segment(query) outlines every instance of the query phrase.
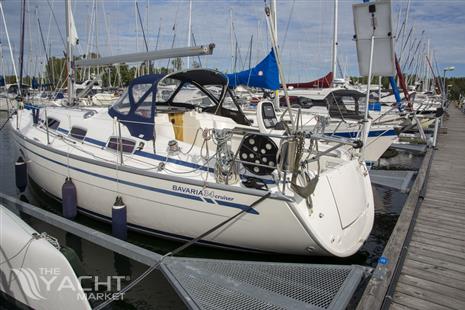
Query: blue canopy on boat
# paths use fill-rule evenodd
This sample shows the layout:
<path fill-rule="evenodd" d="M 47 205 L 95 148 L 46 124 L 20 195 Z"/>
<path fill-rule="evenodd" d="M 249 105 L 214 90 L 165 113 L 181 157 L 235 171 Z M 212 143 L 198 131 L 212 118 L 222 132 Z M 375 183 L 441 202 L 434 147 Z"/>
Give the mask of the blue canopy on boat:
<path fill-rule="evenodd" d="M 189 83 L 200 89 L 210 85 L 218 86 L 222 86 L 222 94 L 225 94 L 226 86 L 228 81 L 226 76 L 222 73 L 214 70 L 204 69 L 181 70 L 168 75 L 158 74 L 151 74 L 142 76 L 135 79 L 130 83 L 126 92 L 109 108 L 108 112 L 111 117 L 118 119 L 119 122 L 126 126 L 132 136 L 148 141 L 155 137 L 154 121 L 157 110 L 157 97 L 158 85 L 162 79 L 175 80 L 180 81 L 176 85 L 177 88 L 170 94 L 168 99 L 161 100 L 158 104 L 164 106 L 173 104 L 172 97 L 176 97 L 180 89 Z M 182 103 L 177 102 L 177 107 L 185 107 L 189 103 Z M 214 99 L 215 104 L 219 104 L 212 94 L 208 95 L 206 90 L 202 90 L 209 96 Z"/>
<path fill-rule="evenodd" d="M 248 70 L 230 74 L 226 74 L 229 80 L 229 87 L 234 88 L 239 85 L 244 85 L 252 87 L 263 88 L 271 90 L 275 90 L 279 89 L 280 85 L 279 78 L 279 73 L 276 58 L 273 48 L 268 55 L 258 64 L 255 67 Z"/>
<path fill-rule="evenodd" d="M 158 82 L 165 76 L 161 74 L 151 74 L 136 78 L 129 84 L 127 93 L 124 94 L 114 105 L 109 108 L 109 115 L 116 118 L 127 127 L 131 135 L 147 141 L 153 139 L 155 134 L 154 129 L 154 119 L 156 111 L 156 106 L 155 101 Z"/>

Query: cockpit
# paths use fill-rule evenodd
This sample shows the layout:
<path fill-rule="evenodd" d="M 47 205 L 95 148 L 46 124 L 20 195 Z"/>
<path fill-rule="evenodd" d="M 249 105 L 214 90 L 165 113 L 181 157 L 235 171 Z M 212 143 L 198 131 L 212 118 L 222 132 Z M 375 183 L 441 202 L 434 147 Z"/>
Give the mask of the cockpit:
<path fill-rule="evenodd" d="M 333 118 L 345 119 L 360 120 L 364 118 L 364 112 L 366 104 L 366 99 L 364 94 L 358 91 L 354 90 L 348 90 L 342 89 L 340 90 L 336 90 L 327 95 L 325 99 L 328 105 L 329 115 Z"/>
<path fill-rule="evenodd" d="M 162 111 L 168 109 L 168 111 L 174 107 L 190 109 L 196 109 L 202 112 L 209 113 L 229 118 L 242 125 L 250 125 L 251 123 L 246 117 L 236 101 L 233 93 L 228 87 L 228 78 L 222 73 L 214 70 L 198 69 L 182 71 L 165 76 L 158 84 L 159 91 L 157 95 L 157 111 Z"/>
<path fill-rule="evenodd" d="M 193 111 L 218 115 L 232 120 L 239 125 L 248 125 L 252 124 L 247 118 L 236 101 L 232 92 L 228 87 L 228 78 L 222 73 L 214 70 L 202 69 L 181 71 L 166 75 L 150 75 L 142 76 L 133 80 L 126 91 L 109 109 L 110 116 L 115 117 L 122 123 L 127 126 L 132 135 L 144 139 L 151 139 L 154 135 L 154 122 L 156 114 L 165 113 L 171 115 Z"/>

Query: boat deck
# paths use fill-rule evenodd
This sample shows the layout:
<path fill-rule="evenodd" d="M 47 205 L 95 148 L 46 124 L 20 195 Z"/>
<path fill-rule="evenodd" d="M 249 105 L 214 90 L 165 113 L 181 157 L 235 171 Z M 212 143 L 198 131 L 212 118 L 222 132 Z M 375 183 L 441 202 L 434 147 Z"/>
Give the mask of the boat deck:
<path fill-rule="evenodd" d="M 420 182 L 412 189 L 413 195 L 411 201 L 407 201 L 403 211 L 383 254 L 388 262 L 384 266 L 379 264 L 359 304 L 358 309 L 385 309 L 389 307 L 393 309 L 465 309 L 465 140 L 465 115 L 455 107 L 449 109 L 450 117 L 446 124 L 448 133 L 440 135 L 438 148 L 434 153 L 429 170 L 429 176 L 424 176 L 428 165 L 424 164 L 419 173 Z M 429 161 L 430 154 L 426 154 L 425 161 Z M 396 254 L 395 246 L 401 248 Z"/>

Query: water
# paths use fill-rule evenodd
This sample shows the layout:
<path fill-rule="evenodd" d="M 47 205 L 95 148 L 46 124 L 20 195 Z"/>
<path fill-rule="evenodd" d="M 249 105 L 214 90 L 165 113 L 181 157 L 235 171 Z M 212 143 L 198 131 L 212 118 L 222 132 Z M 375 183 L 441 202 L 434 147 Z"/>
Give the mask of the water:
<path fill-rule="evenodd" d="M 312 263 L 345 264 L 356 264 L 368 266 L 375 266 L 392 231 L 407 195 L 393 190 L 373 186 L 376 213 L 373 230 L 364 246 L 354 255 L 348 258 L 322 257 L 307 257 L 299 256 L 254 254 L 229 251 L 196 246 L 192 246 L 181 253 L 181 256 L 226 259 Z M 74 249 L 78 255 L 88 275 L 120 275 L 127 276 L 129 280 L 134 279 L 148 267 L 101 248 L 77 237 L 31 218 L 26 218 L 27 222 L 39 232 L 46 231 L 58 239 L 62 245 L 66 245 Z M 125 295 L 124 300 L 112 304 L 112 309 L 184 309 L 185 307 L 171 287 L 159 272 L 155 271 L 146 279 Z M 14 163 L 17 157 L 13 142 L 7 128 L 0 132 L 0 191 L 18 198 L 14 180 Z M 165 240 L 132 232 L 128 232 L 128 241 L 158 253 L 163 254 L 178 247 L 182 243 Z M 29 182 L 28 188 L 20 198 L 57 214 L 61 214 L 61 204 L 41 191 L 38 186 Z M 405 153 L 401 153 L 388 160 L 381 159 L 375 168 L 389 168 L 417 170 L 421 163 L 421 157 L 409 155 Z M 111 233 L 111 226 L 86 217 L 79 214 L 75 221 L 106 233 Z M 0 128 L 6 119 L 6 113 L 0 113 Z"/>

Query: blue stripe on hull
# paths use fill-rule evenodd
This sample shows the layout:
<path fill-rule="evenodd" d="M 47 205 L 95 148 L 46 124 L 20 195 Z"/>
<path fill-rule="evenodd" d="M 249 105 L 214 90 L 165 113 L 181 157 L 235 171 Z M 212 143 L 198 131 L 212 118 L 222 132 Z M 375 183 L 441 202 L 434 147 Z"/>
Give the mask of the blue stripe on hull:
<path fill-rule="evenodd" d="M 159 161 L 173 163 L 182 166 L 209 172 L 214 174 L 214 169 L 193 163 L 167 157 L 147 152 L 143 151 L 135 151 L 133 155 L 134 155 L 151 159 L 154 159 Z M 102 148 L 106 146 L 106 143 L 102 141 L 87 137 L 85 137 L 83 141 L 94 144 Z M 275 182 L 269 179 L 261 179 L 263 183 L 268 184 L 274 184 Z M 65 134 L 69 134 L 69 131 L 63 128 L 57 128 L 57 130 Z M 244 178 L 248 176 L 244 175 L 240 176 Z"/>
<path fill-rule="evenodd" d="M 368 137 L 390 136 L 397 136 L 397 134 L 395 130 L 391 129 L 392 130 L 382 130 L 370 131 Z M 352 132 L 337 132 L 333 134 L 327 134 L 329 135 L 333 135 L 341 137 L 350 138 L 357 138 L 359 132 L 358 131 L 354 131 Z"/>
<path fill-rule="evenodd" d="M 204 202 L 201 197 L 184 193 L 172 191 L 164 189 L 158 188 L 123 180 L 122 179 L 118 179 L 103 175 L 80 168 L 68 165 L 46 157 L 31 150 L 23 145 L 22 147 L 26 149 L 30 152 L 46 160 L 67 168 L 99 178 L 114 182 L 118 182 L 126 185 L 150 191 L 173 196 L 181 197 L 187 199 Z M 207 203 L 214 205 L 218 205 L 228 207 L 237 208 L 242 210 L 246 210 L 250 206 L 241 204 L 224 201 L 220 200 L 216 200 L 216 204 L 213 199 L 208 199 Z M 248 213 L 257 215 L 260 213 L 253 209 L 252 209 L 247 211 Z"/>

